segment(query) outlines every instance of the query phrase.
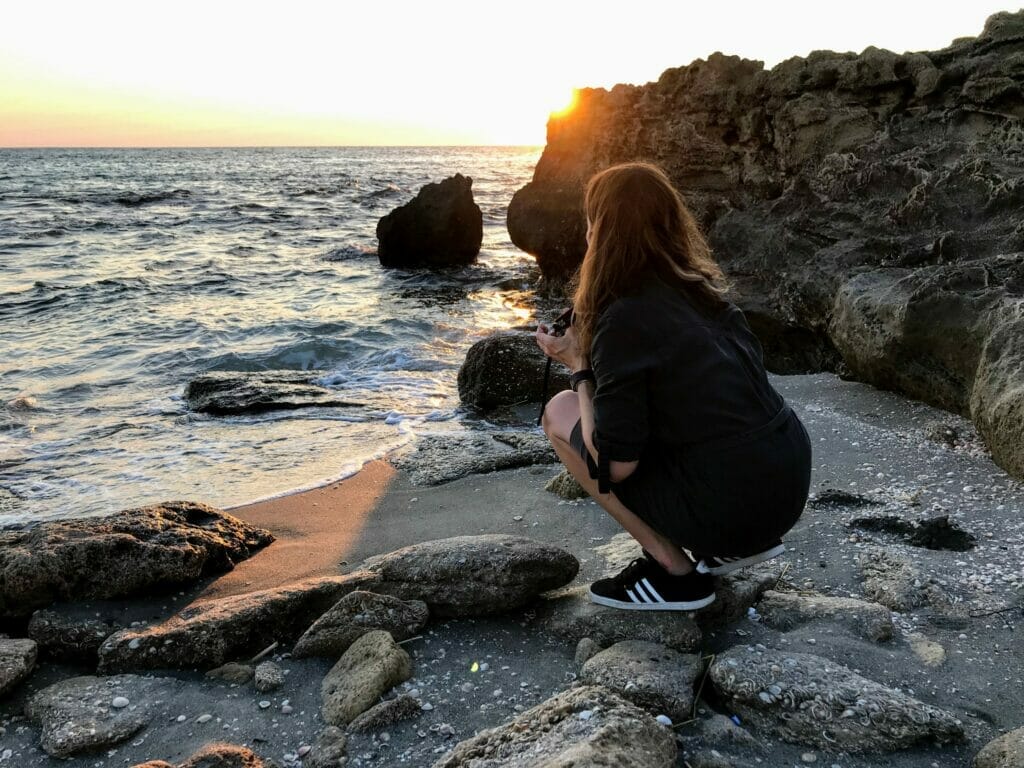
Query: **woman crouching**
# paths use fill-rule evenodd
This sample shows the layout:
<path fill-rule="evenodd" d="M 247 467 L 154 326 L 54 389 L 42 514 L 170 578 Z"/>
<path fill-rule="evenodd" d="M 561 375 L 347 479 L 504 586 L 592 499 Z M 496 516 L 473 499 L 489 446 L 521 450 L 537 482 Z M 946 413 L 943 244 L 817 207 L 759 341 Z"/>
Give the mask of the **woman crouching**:
<path fill-rule="evenodd" d="M 811 460 L 810 442 L 803 425 L 767 379 L 761 348 L 740 310 L 724 298 L 725 282 L 695 221 L 666 175 L 656 166 L 632 162 L 607 169 L 591 179 L 586 190 L 587 250 L 578 277 L 572 324 L 562 336 L 541 324 L 535 336 L 544 353 L 571 368 L 573 390 L 557 394 L 546 406 L 542 426 L 564 465 L 588 492 L 643 548 L 643 554 L 615 577 L 594 582 L 589 589 L 593 602 L 620 608 L 648 610 L 695 610 L 714 601 L 714 577 L 782 554 L 782 536 L 794 526 L 808 498 Z"/>

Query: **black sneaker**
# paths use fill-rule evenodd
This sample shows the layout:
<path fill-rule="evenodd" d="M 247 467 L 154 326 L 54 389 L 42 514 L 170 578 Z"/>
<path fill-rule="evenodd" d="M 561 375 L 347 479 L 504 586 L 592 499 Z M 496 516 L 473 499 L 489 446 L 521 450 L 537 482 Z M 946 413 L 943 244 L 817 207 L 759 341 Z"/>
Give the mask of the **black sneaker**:
<path fill-rule="evenodd" d="M 594 582 L 589 589 L 591 601 L 597 604 L 628 610 L 671 610 L 692 611 L 708 605 L 715 600 L 714 579 L 711 575 L 694 571 L 682 576 L 676 576 L 669 573 L 653 560 L 643 557 L 634 560 L 617 576 Z"/>
<path fill-rule="evenodd" d="M 772 559 L 784 553 L 785 547 L 780 539 L 767 549 L 746 557 L 729 557 L 707 556 L 703 557 L 695 569 L 699 572 L 717 576 L 724 575 L 745 567 Z"/>

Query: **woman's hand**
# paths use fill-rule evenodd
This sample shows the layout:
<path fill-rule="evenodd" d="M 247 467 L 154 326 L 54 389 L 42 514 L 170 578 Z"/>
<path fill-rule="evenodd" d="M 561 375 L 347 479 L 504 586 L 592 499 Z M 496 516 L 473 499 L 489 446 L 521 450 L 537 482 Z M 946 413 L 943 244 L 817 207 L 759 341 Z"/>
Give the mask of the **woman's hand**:
<path fill-rule="evenodd" d="M 542 323 L 537 329 L 535 336 L 538 345 L 547 356 L 569 367 L 573 372 L 587 367 L 587 361 L 586 356 L 581 354 L 579 349 L 575 330 L 570 326 L 562 336 L 551 334 L 549 328 Z"/>

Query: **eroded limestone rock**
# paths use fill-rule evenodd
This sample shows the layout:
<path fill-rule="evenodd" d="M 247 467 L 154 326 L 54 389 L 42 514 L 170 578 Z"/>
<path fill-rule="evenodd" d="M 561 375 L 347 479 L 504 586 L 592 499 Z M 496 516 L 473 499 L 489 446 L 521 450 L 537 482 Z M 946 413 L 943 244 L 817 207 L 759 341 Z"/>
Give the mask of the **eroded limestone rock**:
<path fill-rule="evenodd" d="M 523 537 L 494 534 L 456 537 L 426 542 L 368 559 L 362 566 L 380 579 L 374 591 L 390 594 L 408 600 L 421 600 L 427 604 L 432 614 L 442 616 L 474 616 L 482 614 L 507 612 L 526 605 L 542 592 L 562 586 L 575 578 L 579 565 L 575 557 L 561 548 Z"/>
<path fill-rule="evenodd" d="M 396 685 L 408 679 L 412 673 L 412 663 L 410 657 L 386 631 L 375 630 L 364 635 L 354 642 L 325 677 L 321 686 L 322 714 L 325 721 L 335 726 L 344 726 L 376 704 L 382 695 Z"/>
<path fill-rule="evenodd" d="M 708 677 L 728 707 L 758 732 L 765 732 L 789 741 L 825 750 L 855 753 L 886 751 L 908 748 L 922 742 L 947 743 L 961 741 L 964 736 L 962 724 L 951 714 L 913 698 L 906 694 L 860 676 L 842 665 L 808 654 L 734 648 L 716 659 Z"/>
<path fill-rule="evenodd" d="M 37 657 L 37 643 L 29 639 L 14 639 L 0 638 L 0 697 L 15 687 L 30 675 L 35 665 Z"/>
<path fill-rule="evenodd" d="M 677 750 L 672 730 L 661 725 L 649 714 L 602 687 L 586 686 L 565 691 L 524 712 L 505 724 L 482 732 L 462 742 L 434 764 L 434 768 L 524 768 L 541 765 L 556 768 L 576 766 L 633 766 L 648 768 L 670 768 L 675 765 Z"/>
<path fill-rule="evenodd" d="M 833 597 L 819 594 L 767 591 L 758 603 L 758 610 L 765 624 L 774 628 L 786 631 L 813 621 L 824 621 L 842 626 L 853 633 L 874 642 L 888 641 L 893 637 L 893 625 L 890 611 L 882 605 L 849 598 Z"/>
<path fill-rule="evenodd" d="M 415 636 L 429 620 L 429 611 L 426 604 L 420 600 L 404 601 L 389 595 L 384 595 L 358 590 L 345 596 L 313 624 L 302 636 L 296 644 L 292 654 L 297 657 L 316 656 L 338 657 L 358 638 L 371 630 L 378 629 L 388 631 L 397 642 Z"/>

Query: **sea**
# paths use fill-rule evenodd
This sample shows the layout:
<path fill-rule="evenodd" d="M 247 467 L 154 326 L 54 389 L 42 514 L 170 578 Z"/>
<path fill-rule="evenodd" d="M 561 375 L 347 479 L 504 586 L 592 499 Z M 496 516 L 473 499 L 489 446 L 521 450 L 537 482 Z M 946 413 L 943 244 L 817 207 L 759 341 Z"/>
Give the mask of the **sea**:
<path fill-rule="evenodd" d="M 506 231 L 506 210 L 513 193 L 530 179 L 541 149 L 537 147 L 0 150 L 0 529 L 43 520 L 101 515 L 169 499 L 188 499 L 228 507 L 338 480 L 422 435 L 480 428 L 480 417 L 460 407 L 455 377 L 470 345 L 494 331 L 536 322 L 541 301 L 532 290 L 538 276 L 535 260 L 514 247 Z M 379 218 L 412 198 L 422 186 L 458 172 L 473 178 L 473 195 L 483 214 L 483 246 L 475 265 L 434 271 L 381 268 L 377 258 L 375 230 Z M 314 371 L 348 400 L 374 402 L 369 410 L 317 408 L 228 417 L 191 413 L 182 394 L 188 381 L 208 371 L 256 371 L 273 369 Z"/>

